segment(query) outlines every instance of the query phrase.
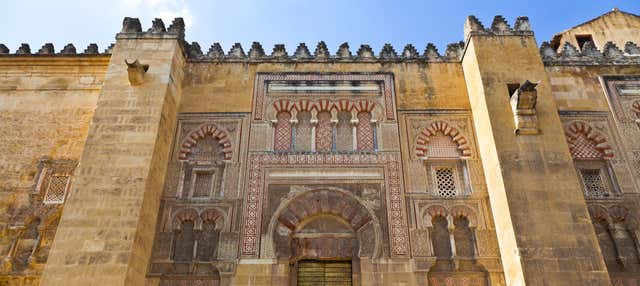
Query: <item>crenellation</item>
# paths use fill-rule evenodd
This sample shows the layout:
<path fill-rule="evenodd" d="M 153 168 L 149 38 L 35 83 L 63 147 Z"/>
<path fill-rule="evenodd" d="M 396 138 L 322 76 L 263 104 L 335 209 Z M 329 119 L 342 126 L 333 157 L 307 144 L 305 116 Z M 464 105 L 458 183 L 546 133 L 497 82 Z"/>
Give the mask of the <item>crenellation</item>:
<path fill-rule="evenodd" d="M 591 41 L 586 41 L 588 42 L 585 42 L 582 48 L 582 55 L 596 59 L 602 58 L 603 54 L 599 51 L 595 45 L 595 43 Z"/>
<path fill-rule="evenodd" d="M 320 41 L 317 45 L 315 51 L 314 50 L 314 55 L 316 59 L 325 60 L 329 58 L 330 56 L 329 51 L 325 42 L 324 41 Z"/>
<path fill-rule="evenodd" d="M 204 56 L 200 46 L 199 43 L 195 42 L 190 43 L 192 44 L 188 44 L 184 46 L 187 47 L 187 53 L 190 58 L 198 59 L 203 57 Z"/>
<path fill-rule="evenodd" d="M 150 33 L 164 33 L 167 31 L 164 24 L 163 20 L 159 18 L 155 18 L 152 22 L 152 27 L 147 31 Z"/>
<path fill-rule="evenodd" d="M 75 55 L 77 52 L 75 47 L 73 44 L 69 43 L 70 44 L 65 45 L 61 51 L 60 54 L 65 55 Z"/>
<path fill-rule="evenodd" d="M 230 50 L 226 56 L 232 59 L 245 59 L 246 57 L 246 55 L 240 43 L 235 43 Z"/>
<path fill-rule="evenodd" d="M 379 58 L 382 60 L 394 60 L 398 59 L 398 56 L 394 48 L 391 44 L 387 43 L 385 43 L 379 55 Z"/>
<path fill-rule="evenodd" d="M 588 41 L 583 44 L 581 51 L 569 42 L 565 42 L 558 54 L 548 42 L 543 42 L 540 47 L 540 55 L 545 65 L 619 65 L 640 64 L 639 50 L 635 43 L 631 42 L 626 42 L 624 52 L 613 42 L 606 42 L 601 52 L 592 41 Z"/>
<path fill-rule="evenodd" d="M 463 42 L 450 43 L 442 54 L 432 42 L 420 52 L 411 43 L 398 50 L 386 42 L 378 52 L 368 44 L 342 44 L 332 52 L 322 40 L 312 53 L 304 42 L 294 47 L 277 44 L 267 53 L 259 42 L 252 42 L 246 54 L 240 42 L 224 49 L 216 41 L 204 52 L 198 42 L 186 42 L 184 19 L 176 17 L 169 26 L 157 17 L 144 30 L 137 18 L 125 17 L 116 41 L 101 54 L 95 43 L 80 51 L 70 43 L 57 53 L 50 42 L 33 53 L 25 43 L 15 53 L 0 43 L 0 149 L 5 156 L 0 159 L 0 222 L 7 230 L 0 232 L 0 285 L 257 285 L 306 285 L 306 271 L 318 270 L 344 279 L 345 285 L 603 285 L 637 285 L 640 281 L 640 236 L 636 221 L 640 178 L 640 49 L 632 31 L 640 17 L 613 11 L 605 15 L 610 26 L 588 24 L 562 32 L 567 41 L 542 42 L 538 49 L 528 17 L 518 17 L 512 25 L 499 14 L 487 27 L 475 16 L 466 17 Z"/>
<path fill-rule="evenodd" d="M 356 54 L 357 54 L 357 58 L 360 60 L 371 60 L 375 59 L 375 55 L 372 49 L 369 45 L 365 44 L 361 45 Z"/>
<path fill-rule="evenodd" d="M 435 61 L 433 62 L 439 61 L 443 61 L 442 57 L 439 53 L 437 47 L 432 43 L 428 43 L 425 49 L 424 54 L 424 58 L 428 61 Z"/>
<path fill-rule="evenodd" d="M 207 53 L 207 56 L 212 59 L 223 59 L 225 56 L 224 52 L 220 44 L 220 43 L 215 42 L 217 43 L 212 44 L 212 45 Z"/>
<path fill-rule="evenodd" d="M 494 18 L 490 28 L 492 32 L 498 35 L 508 34 L 512 30 L 505 18 L 501 15 L 496 15 Z"/>
<path fill-rule="evenodd" d="M 625 60 L 624 59 L 624 55 L 623 51 L 618 48 L 616 44 L 610 41 L 604 45 L 603 50 L 603 54 L 605 58 L 611 61 Z"/>
<path fill-rule="evenodd" d="M 264 50 L 262 46 L 259 42 L 253 42 L 249 51 L 248 55 L 250 59 L 254 60 L 263 58 L 266 56 Z"/>
<path fill-rule="evenodd" d="M 640 48 L 633 42 L 629 41 L 625 43 L 625 47 L 624 50 L 626 54 L 631 55 L 640 55 Z"/>
<path fill-rule="evenodd" d="M 272 52 L 271 57 L 277 59 L 283 58 L 287 58 L 288 57 L 288 53 L 287 52 L 284 44 L 276 44 L 273 49 Z"/>
<path fill-rule="evenodd" d="M 46 43 L 39 49 L 37 54 L 42 55 L 48 55 L 55 54 L 55 50 L 53 44 L 51 43 Z"/>
<path fill-rule="evenodd" d="M 496 15 L 493 20 L 490 28 L 485 28 L 481 21 L 473 15 L 468 16 L 464 26 L 464 36 L 466 41 L 471 35 L 497 35 L 504 36 L 508 35 L 523 36 L 534 35 L 528 17 L 522 16 L 517 18 L 513 28 L 510 27 L 506 19 L 500 15 Z"/>
<path fill-rule="evenodd" d="M 463 41 L 461 41 L 457 43 L 452 43 L 447 45 L 447 48 L 445 52 L 445 58 L 451 61 L 459 61 L 463 55 L 465 44 Z"/>
<path fill-rule="evenodd" d="M 141 24 L 138 18 L 125 17 L 123 20 L 122 27 L 120 33 L 141 33 L 142 29 Z"/>
<path fill-rule="evenodd" d="M 351 60 L 352 58 L 352 54 L 350 50 L 349 49 L 349 44 L 346 42 L 345 42 L 340 45 L 336 54 L 336 58 L 340 60 Z"/>
<path fill-rule="evenodd" d="M 15 54 L 20 55 L 29 55 L 31 54 L 31 50 L 29 44 L 25 43 L 22 43 L 20 47 L 17 49 Z"/>
<path fill-rule="evenodd" d="M 411 44 L 407 44 L 404 48 L 402 54 L 402 59 L 411 60 L 419 58 L 420 56 L 416 48 Z"/>
<path fill-rule="evenodd" d="M 305 43 L 300 43 L 296 49 L 296 50 L 294 53 L 294 58 L 302 60 L 312 59 L 312 56 L 308 48 Z"/>
<path fill-rule="evenodd" d="M 519 32 L 531 32 L 532 30 L 532 28 L 528 17 L 524 16 L 521 16 L 516 19 L 513 30 Z"/>
<path fill-rule="evenodd" d="M 96 43 L 90 43 L 87 47 L 83 52 L 83 54 L 90 55 L 95 55 L 99 54 L 99 49 Z"/>

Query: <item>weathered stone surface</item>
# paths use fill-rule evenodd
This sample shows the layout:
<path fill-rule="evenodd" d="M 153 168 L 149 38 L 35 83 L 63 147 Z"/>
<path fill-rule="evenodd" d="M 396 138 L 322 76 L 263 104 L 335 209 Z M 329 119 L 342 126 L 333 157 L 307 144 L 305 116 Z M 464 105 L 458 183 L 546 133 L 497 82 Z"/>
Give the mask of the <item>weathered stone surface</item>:
<path fill-rule="evenodd" d="M 0 44 L 0 199 L 0 284 L 17 285 L 296 285 L 300 261 L 310 259 L 351 261 L 351 285 L 436 285 L 474 283 L 480 285 L 602 285 L 633 284 L 640 280 L 637 225 L 640 161 L 640 61 L 635 28 L 640 18 L 617 10 L 560 34 L 566 40 L 545 42 L 537 50 L 529 20 L 519 16 L 511 27 L 505 18 L 497 15 L 489 28 L 471 15 L 464 26 L 464 42 L 450 44 L 442 56 L 432 43 L 421 54 L 410 44 L 399 53 L 387 43 L 377 53 L 365 44 L 352 54 L 346 42 L 331 53 L 324 42 L 318 43 L 313 53 L 302 42 L 290 56 L 283 45 L 276 45 L 268 56 L 256 41 L 247 52 L 237 43 L 226 54 L 217 42 L 205 54 L 198 43 L 184 41 L 185 22 L 177 17 L 168 28 L 157 18 L 144 30 L 136 18 L 125 18 L 115 46 L 109 46 L 103 55 L 93 43 L 80 54 L 69 44 L 57 54 L 50 44 L 33 53 L 25 43 L 12 54 Z M 132 86 L 126 64 L 138 59 L 142 77 Z"/>

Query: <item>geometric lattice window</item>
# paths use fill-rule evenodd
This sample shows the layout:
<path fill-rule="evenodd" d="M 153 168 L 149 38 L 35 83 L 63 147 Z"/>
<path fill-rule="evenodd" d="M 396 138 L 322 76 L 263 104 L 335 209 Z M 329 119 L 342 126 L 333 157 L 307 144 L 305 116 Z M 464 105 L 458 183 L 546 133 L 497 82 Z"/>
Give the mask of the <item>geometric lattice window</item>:
<path fill-rule="evenodd" d="M 439 131 L 434 135 L 430 136 L 428 145 L 427 154 L 427 158 L 459 158 L 461 155 L 461 153 L 456 142 L 453 141 L 451 137 L 443 134 L 443 133 Z"/>
<path fill-rule="evenodd" d="M 585 195 L 588 197 L 599 197 L 608 196 L 605 179 L 603 177 L 601 169 L 580 169 L 580 172 L 585 190 Z"/>
<path fill-rule="evenodd" d="M 49 204 L 59 204 L 64 202 L 70 179 L 70 176 L 66 175 L 53 175 L 49 177 L 49 181 L 43 201 L 44 203 Z"/>
<path fill-rule="evenodd" d="M 358 121 L 356 137 L 357 135 L 357 149 L 367 151 L 373 151 L 375 146 L 374 145 L 374 130 L 373 126 L 371 122 L 371 114 L 368 112 L 361 112 L 357 114 Z"/>
<path fill-rule="evenodd" d="M 588 159 L 594 159 L 603 157 L 603 153 L 596 148 L 596 143 L 589 139 L 583 134 L 579 133 L 573 142 L 573 146 L 572 153 L 573 158 Z"/>
<path fill-rule="evenodd" d="M 204 198 L 209 197 L 215 180 L 214 177 L 214 172 L 210 171 L 204 171 L 194 170 L 194 176 L 193 191 L 192 198 Z"/>
<path fill-rule="evenodd" d="M 432 169 L 432 174 L 435 196 L 443 198 L 452 198 L 457 196 L 459 188 L 458 185 L 458 177 L 457 172 L 455 167 L 451 166 L 434 166 Z"/>

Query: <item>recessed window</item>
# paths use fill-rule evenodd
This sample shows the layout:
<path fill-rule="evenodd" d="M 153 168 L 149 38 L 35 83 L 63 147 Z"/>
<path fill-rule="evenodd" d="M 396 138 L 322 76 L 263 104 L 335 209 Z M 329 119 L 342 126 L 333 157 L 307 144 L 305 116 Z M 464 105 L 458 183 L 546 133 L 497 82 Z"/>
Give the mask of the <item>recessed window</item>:
<path fill-rule="evenodd" d="M 194 170 L 193 179 L 193 187 L 192 198 L 206 198 L 210 197 L 213 187 L 215 183 L 215 172 L 212 170 Z"/>
<path fill-rule="evenodd" d="M 456 164 L 449 164 L 443 165 L 437 164 L 439 165 L 431 165 L 431 172 L 433 191 L 434 195 L 438 197 L 445 198 L 452 198 L 457 196 L 461 193 L 460 188 L 460 177 L 457 168 Z"/>
<path fill-rule="evenodd" d="M 580 49 L 581 50 L 582 50 L 585 43 L 591 41 L 589 42 L 593 42 L 593 40 L 592 35 L 588 34 L 584 35 L 575 35 L 577 43 Z"/>
<path fill-rule="evenodd" d="M 49 183 L 47 187 L 43 202 L 51 204 L 62 203 L 64 202 L 70 178 L 70 176 L 64 175 L 52 175 L 49 179 Z"/>
<path fill-rule="evenodd" d="M 599 197 L 608 196 L 609 194 L 607 190 L 605 179 L 601 169 L 580 169 L 580 173 L 582 180 L 586 196 L 589 197 Z"/>
<path fill-rule="evenodd" d="M 507 85 L 508 93 L 509 97 L 513 96 L 513 95 L 520 86 L 520 84 L 518 83 L 510 83 L 508 84 Z"/>

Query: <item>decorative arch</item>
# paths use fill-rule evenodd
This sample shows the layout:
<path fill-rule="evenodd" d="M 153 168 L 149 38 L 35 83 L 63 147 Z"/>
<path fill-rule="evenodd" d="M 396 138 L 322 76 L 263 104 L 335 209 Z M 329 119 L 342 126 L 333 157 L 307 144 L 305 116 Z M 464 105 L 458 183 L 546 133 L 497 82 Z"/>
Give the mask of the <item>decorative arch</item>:
<path fill-rule="evenodd" d="M 176 230 L 180 230 L 182 223 L 186 221 L 190 221 L 194 223 L 194 226 L 198 226 L 201 222 L 200 217 L 197 210 L 193 209 L 181 209 L 176 212 L 173 216 L 172 222 L 172 229 Z"/>
<path fill-rule="evenodd" d="M 588 210 L 591 217 L 594 222 L 610 222 L 610 217 L 607 208 L 601 205 L 593 204 L 592 204 L 588 206 Z"/>
<path fill-rule="evenodd" d="M 200 215 L 200 219 L 201 219 L 203 223 L 208 222 L 212 222 L 216 225 L 216 229 L 222 229 L 226 221 L 225 216 L 226 218 L 225 213 L 224 213 L 218 209 L 212 208 L 208 208 L 210 209 L 205 209 Z"/>
<path fill-rule="evenodd" d="M 278 112 L 291 112 L 294 108 L 295 105 L 289 100 L 283 99 L 275 101 L 274 101 L 273 105 L 277 113 Z"/>
<path fill-rule="evenodd" d="M 614 157 L 613 149 L 607 141 L 607 138 L 599 132 L 592 128 L 588 123 L 580 121 L 573 121 L 568 126 L 566 132 L 567 140 L 571 154 L 574 159 L 610 159 Z"/>
<path fill-rule="evenodd" d="M 331 111 L 333 107 L 333 105 L 331 101 L 326 99 L 321 99 L 317 101 L 315 105 L 316 109 L 320 112 L 321 111 Z"/>
<path fill-rule="evenodd" d="M 371 113 L 374 110 L 375 106 L 375 102 L 364 100 L 360 100 L 352 105 L 353 107 L 358 113 L 363 112 L 367 112 Z"/>
<path fill-rule="evenodd" d="M 374 243 L 371 249 L 371 254 L 372 258 L 379 257 L 381 253 L 382 235 L 380 224 L 374 212 L 356 196 L 350 192 L 336 188 L 324 188 L 322 189 L 312 190 L 294 194 L 282 201 L 274 213 L 269 223 L 268 229 L 267 242 L 262 246 L 266 249 L 260 252 L 266 255 L 275 255 L 276 244 L 278 240 L 274 240 L 275 235 L 284 231 L 291 237 L 291 234 L 303 228 L 310 220 L 322 216 L 333 216 L 351 229 L 356 235 L 358 240 L 362 240 L 365 237 L 373 236 Z"/>
<path fill-rule="evenodd" d="M 444 121 L 435 121 L 430 125 L 422 130 L 417 137 L 415 144 L 416 155 L 419 157 L 424 158 L 428 155 L 428 151 L 430 139 L 430 137 L 435 136 L 439 131 L 445 136 L 450 137 L 453 142 L 457 145 L 457 148 L 461 153 L 460 157 L 464 158 L 468 158 L 471 156 L 471 152 L 470 147 L 467 140 L 456 128 L 452 126 L 448 123 Z"/>
<path fill-rule="evenodd" d="M 299 112 L 304 111 L 310 111 L 316 109 L 316 104 L 312 101 L 307 99 L 303 99 L 298 101 L 293 105 L 293 107 L 294 109 Z"/>
<path fill-rule="evenodd" d="M 431 205 L 425 209 L 423 215 L 425 223 L 426 221 L 427 226 L 431 226 L 431 221 L 432 223 L 433 218 L 440 216 L 446 218 L 447 218 L 449 214 L 448 210 L 444 206 L 438 205 Z"/>
<path fill-rule="evenodd" d="M 227 132 L 220 128 L 214 124 L 205 124 L 196 130 L 192 131 L 185 139 L 180 150 L 179 160 L 187 160 L 189 154 L 191 154 L 192 150 L 198 143 L 201 140 L 208 136 L 210 136 L 218 141 L 218 144 L 221 146 L 225 161 L 230 161 L 232 158 L 233 150 L 230 138 L 227 133 Z"/>
<path fill-rule="evenodd" d="M 467 206 L 461 205 L 457 205 L 450 208 L 450 214 L 453 218 L 457 218 L 461 217 L 465 218 L 469 221 L 469 225 L 470 227 L 474 227 L 478 225 L 477 222 L 477 217 L 474 210 L 473 210 Z"/>
<path fill-rule="evenodd" d="M 353 109 L 354 105 L 352 102 L 346 99 L 342 99 L 333 103 L 333 108 L 339 111 L 349 111 L 349 112 Z"/>

